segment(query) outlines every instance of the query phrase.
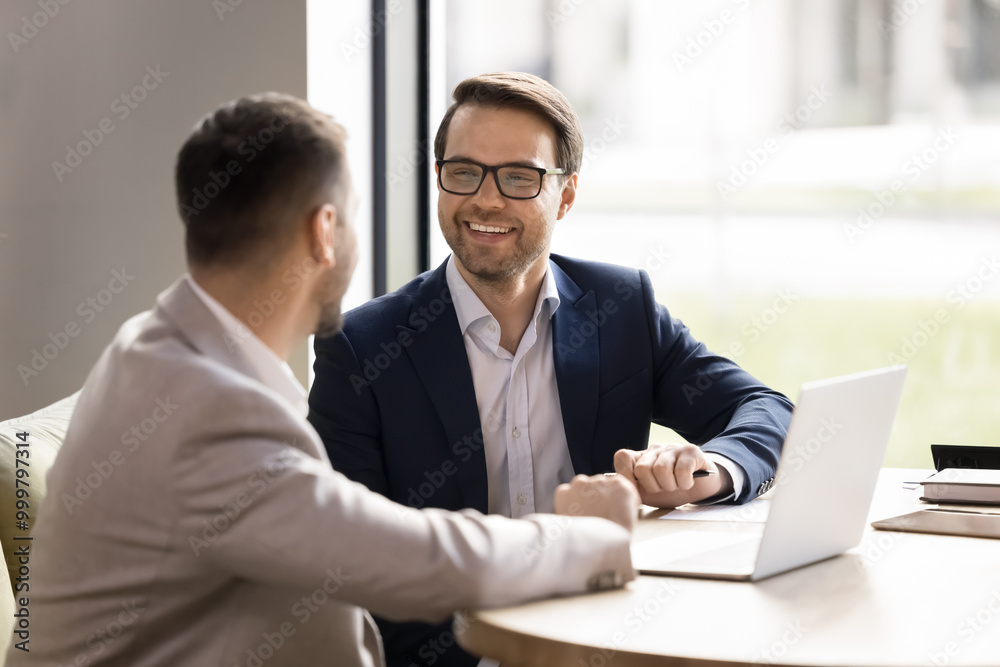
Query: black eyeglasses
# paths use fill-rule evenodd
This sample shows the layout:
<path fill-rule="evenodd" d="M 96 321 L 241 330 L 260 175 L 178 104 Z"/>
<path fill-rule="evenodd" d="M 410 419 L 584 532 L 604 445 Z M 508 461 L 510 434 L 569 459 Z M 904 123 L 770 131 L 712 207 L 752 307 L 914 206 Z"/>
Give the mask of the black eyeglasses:
<path fill-rule="evenodd" d="M 478 192 L 488 173 L 492 173 L 499 192 L 503 196 L 511 199 L 522 200 L 535 198 L 540 194 L 543 177 L 550 174 L 555 175 L 564 173 L 562 168 L 548 169 L 515 165 L 489 166 L 474 162 L 455 160 L 437 160 L 439 186 L 446 192 L 458 195 L 472 195 Z"/>

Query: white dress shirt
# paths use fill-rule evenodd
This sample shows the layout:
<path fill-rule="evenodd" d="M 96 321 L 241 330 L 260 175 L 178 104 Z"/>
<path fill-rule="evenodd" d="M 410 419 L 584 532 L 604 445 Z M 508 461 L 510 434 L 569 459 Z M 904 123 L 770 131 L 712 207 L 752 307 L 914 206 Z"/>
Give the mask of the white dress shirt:
<path fill-rule="evenodd" d="M 196 294 L 221 324 L 228 335 L 227 344 L 241 346 L 262 383 L 276 393 L 305 418 L 308 414 L 308 404 L 306 391 L 287 364 L 225 307 L 200 287 L 188 273 L 185 278 Z"/>
<path fill-rule="evenodd" d="M 488 511 L 516 518 L 535 512 L 554 512 L 554 494 L 556 486 L 570 480 L 574 474 L 563 423 L 553 355 L 552 318 L 561 303 L 550 263 L 546 271 L 531 320 L 514 355 L 501 346 L 499 324 L 459 272 L 451 255 L 446 268 L 446 277 L 469 360 L 484 438 L 488 486 Z M 734 486 L 733 493 L 710 499 L 710 503 L 730 500 L 740 495 L 746 475 L 739 466 L 724 456 L 706 451 L 705 456 L 730 473 Z"/>
<path fill-rule="evenodd" d="M 514 355 L 500 345 L 500 325 L 460 274 L 452 256 L 446 269 L 446 275 L 469 360 L 483 432 L 488 484 L 488 512 L 518 518 L 535 512 L 554 513 L 554 493 L 557 485 L 570 480 L 574 474 L 563 424 L 553 356 L 552 316 L 561 304 L 552 271 L 546 271 L 532 317 Z"/>

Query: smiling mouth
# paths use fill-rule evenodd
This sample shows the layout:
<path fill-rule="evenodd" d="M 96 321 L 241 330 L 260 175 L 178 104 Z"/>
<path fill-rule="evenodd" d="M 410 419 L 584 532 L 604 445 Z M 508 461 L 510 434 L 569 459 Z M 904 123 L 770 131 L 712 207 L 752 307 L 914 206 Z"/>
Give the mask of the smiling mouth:
<path fill-rule="evenodd" d="M 470 222 L 466 222 L 470 229 L 477 232 L 496 234 L 506 234 L 513 230 L 513 227 L 501 227 L 477 223 L 469 221 Z"/>

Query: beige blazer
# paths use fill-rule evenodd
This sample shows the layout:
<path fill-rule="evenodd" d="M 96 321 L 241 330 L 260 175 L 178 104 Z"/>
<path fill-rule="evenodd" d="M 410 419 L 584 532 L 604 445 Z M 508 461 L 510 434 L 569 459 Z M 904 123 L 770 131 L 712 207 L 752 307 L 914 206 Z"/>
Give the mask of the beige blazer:
<path fill-rule="evenodd" d="M 627 530 L 602 519 L 535 515 L 523 520 L 400 506 L 333 471 L 317 434 L 304 418 L 257 378 L 239 345 L 228 344 L 222 326 L 183 279 L 159 295 L 156 308 L 126 321 L 89 375 L 61 451 L 49 473 L 47 497 L 39 511 L 30 558 L 30 653 L 10 648 L 8 665 L 244 666 L 382 665 L 379 634 L 365 609 L 395 620 L 440 621 L 459 608 L 497 605 L 615 585 L 633 578 Z"/>

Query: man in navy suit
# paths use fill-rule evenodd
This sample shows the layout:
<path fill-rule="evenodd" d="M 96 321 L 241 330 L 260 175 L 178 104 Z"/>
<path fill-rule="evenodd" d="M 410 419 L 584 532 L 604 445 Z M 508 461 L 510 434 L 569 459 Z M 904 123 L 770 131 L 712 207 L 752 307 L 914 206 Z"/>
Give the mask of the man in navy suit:
<path fill-rule="evenodd" d="M 316 376 L 310 397 L 310 416 L 337 470 L 400 503 L 417 507 L 468 508 L 515 517 L 551 510 L 554 487 L 576 475 L 614 471 L 636 484 L 644 503 L 665 508 L 691 502 L 746 502 L 769 489 L 792 410 L 790 400 L 763 385 L 733 362 L 710 352 L 656 301 L 646 272 L 549 254 L 553 227 L 573 207 L 584 146 L 579 120 L 565 97 L 547 82 L 525 73 L 500 73 L 470 78 L 459 85 L 435 139 L 439 223 L 453 254 L 445 263 L 403 287 L 348 313 L 341 334 L 316 341 Z M 476 665 L 476 660 L 456 647 L 450 627 L 380 622 L 390 665 Z M 672 428 L 690 443 L 647 446 L 651 421 Z M 695 470 L 708 470 L 709 476 L 693 478 Z"/>

